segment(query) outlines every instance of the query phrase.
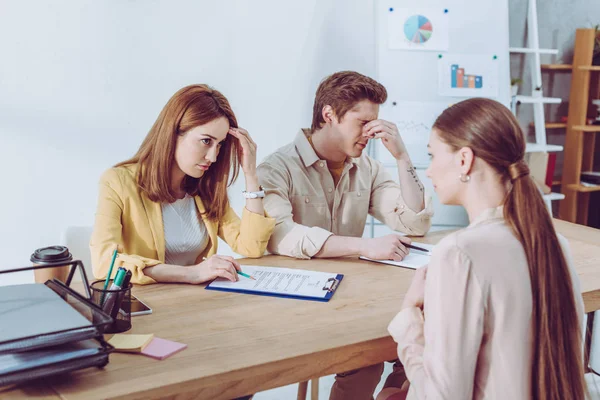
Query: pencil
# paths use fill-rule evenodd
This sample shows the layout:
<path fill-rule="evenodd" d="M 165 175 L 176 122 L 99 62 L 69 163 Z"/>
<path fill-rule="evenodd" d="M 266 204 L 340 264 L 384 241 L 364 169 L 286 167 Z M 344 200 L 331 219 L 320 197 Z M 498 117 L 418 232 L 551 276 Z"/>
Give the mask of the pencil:
<path fill-rule="evenodd" d="M 116 247 L 113 253 L 111 262 L 106 280 L 103 288 L 104 292 L 102 294 L 100 304 L 102 305 L 104 301 L 105 291 L 107 290 L 110 279 L 114 265 L 117 255 L 117 249 Z"/>
<path fill-rule="evenodd" d="M 257 279 L 252 276 L 243 272 L 239 271 L 237 271 L 237 275 L 238 274 L 247 278 L 254 280 L 255 280 Z"/>
<path fill-rule="evenodd" d="M 428 253 L 430 253 L 430 250 L 416 246 L 415 246 L 411 244 L 404 244 L 404 246 L 410 248 L 421 251 Z"/>

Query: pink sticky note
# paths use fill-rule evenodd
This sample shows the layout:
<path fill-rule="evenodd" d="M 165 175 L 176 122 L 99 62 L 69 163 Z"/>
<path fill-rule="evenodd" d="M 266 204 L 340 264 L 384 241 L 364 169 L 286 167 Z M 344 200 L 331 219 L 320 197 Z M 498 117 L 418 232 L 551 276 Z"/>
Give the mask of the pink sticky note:
<path fill-rule="evenodd" d="M 186 348 L 187 344 L 180 343 L 159 338 L 155 337 L 144 349 L 141 354 L 160 360 L 162 360 Z"/>

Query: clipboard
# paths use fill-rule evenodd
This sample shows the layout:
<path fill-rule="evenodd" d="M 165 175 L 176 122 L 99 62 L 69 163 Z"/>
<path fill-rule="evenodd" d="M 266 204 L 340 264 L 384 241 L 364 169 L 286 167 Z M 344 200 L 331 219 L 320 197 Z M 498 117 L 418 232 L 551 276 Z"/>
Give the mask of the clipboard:
<path fill-rule="evenodd" d="M 215 279 L 204 288 L 207 290 L 211 290 L 235 293 L 313 301 L 328 302 L 332 298 L 345 275 L 340 274 L 274 267 L 252 266 L 242 265 L 244 273 L 252 275 L 257 280 L 253 280 L 240 276 L 239 282 L 233 282 L 223 279 Z"/>

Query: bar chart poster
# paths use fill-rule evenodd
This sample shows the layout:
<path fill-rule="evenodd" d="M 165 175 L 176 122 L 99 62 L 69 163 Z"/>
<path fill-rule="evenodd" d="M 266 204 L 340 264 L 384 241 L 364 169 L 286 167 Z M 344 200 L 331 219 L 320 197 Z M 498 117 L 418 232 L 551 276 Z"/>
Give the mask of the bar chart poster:
<path fill-rule="evenodd" d="M 386 11 L 388 18 L 388 45 L 390 49 L 404 50 L 429 51 L 447 51 L 449 44 L 448 38 L 449 30 L 449 10 L 444 8 L 419 7 L 409 8 L 399 8 L 389 7 Z"/>
<path fill-rule="evenodd" d="M 449 54 L 447 53 L 438 55 L 439 87 L 439 96 L 466 97 L 483 97 L 494 98 L 498 96 L 498 89 L 499 63 L 496 57 L 492 54 L 479 55 L 467 54 Z"/>

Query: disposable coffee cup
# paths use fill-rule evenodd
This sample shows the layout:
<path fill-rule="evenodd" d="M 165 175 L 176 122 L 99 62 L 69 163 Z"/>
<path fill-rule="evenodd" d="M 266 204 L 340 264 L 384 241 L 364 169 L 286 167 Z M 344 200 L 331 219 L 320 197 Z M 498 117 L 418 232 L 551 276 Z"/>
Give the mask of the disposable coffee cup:
<path fill-rule="evenodd" d="M 34 266 L 40 266 L 64 262 L 65 263 L 71 262 L 73 258 L 67 247 L 57 245 L 36 249 L 30 259 Z M 49 280 L 53 279 L 57 279 L 63 282 L 67 281 L 66 280 L 71 266 L 66 265 L 64 266 L 59 266 L 36 269 L 34 271 L 35 283 L 44 283 Z"/>

